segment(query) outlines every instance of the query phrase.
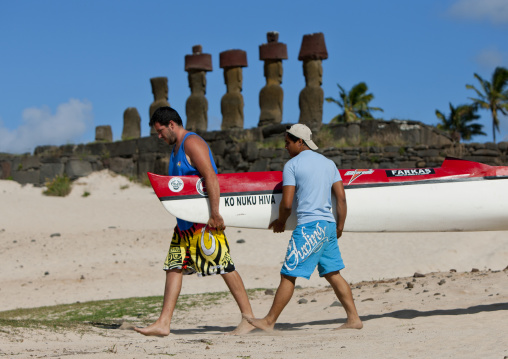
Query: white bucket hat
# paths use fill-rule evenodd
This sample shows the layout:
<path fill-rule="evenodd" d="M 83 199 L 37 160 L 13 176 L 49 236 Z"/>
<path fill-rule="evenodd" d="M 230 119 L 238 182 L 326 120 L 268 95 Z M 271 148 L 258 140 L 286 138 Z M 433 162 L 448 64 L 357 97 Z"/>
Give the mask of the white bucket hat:
<path fill-rule="evenodd" d="M 306 125 L 302 124 L 295 124 L 293 125 L 288 127 L 286 131 L 288 133 L 298 138 L 302 139 L 309 148 L 313 150 L 317 150 L 318 148 L 316 144 L 312 141 L 312 132 Z"/>

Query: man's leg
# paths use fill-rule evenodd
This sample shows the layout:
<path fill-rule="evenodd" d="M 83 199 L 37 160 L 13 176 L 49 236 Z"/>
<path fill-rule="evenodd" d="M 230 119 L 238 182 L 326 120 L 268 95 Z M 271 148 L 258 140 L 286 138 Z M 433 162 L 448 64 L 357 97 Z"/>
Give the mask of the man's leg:
<path fill-rule="evenodd" d="M 324 275 L 325 279 L 329 282 L 334 290 L 337 297 L 343 306 L 346 312 L 347 316 L 347 321 L 341 326 L 336 329 L 360 329 L 364 326 L 357 312 L 351 290 L 349 285 L 340 274 L 339 270 Z"/>
<path fill-rule="evenodd" d="M 254 317 L 250 302 L 242 280 L 238 272 L 235 269 L 235 271 L 221 275 L 224 280 L 235 300 L 239 308 L 242 315 L 242 319 L 240 323 L 235 330 L 231 333 L 236 335 L 245 334 L 249 332 L 255 328 L 250 324 L 248 322 L 246 318 L 250 318 Z"/>
<path fill-rule="evenodd" d="M 170 332 L 170 325 L 174 309 L 181 290 L 183 273 L 181 269 L 166 270 L 166 281 L 164 295 L 163 305 L 160 316 L 156 321 L 156 322 L 144 328 L 133 328 L 138 332 L 144 335 L 151 336 L 167 336 Z"/>
<path fill-rule="evenodd" d="M 281 274 L 281 281 L 278 288 L 271 308 L 268 314 L 262 319 L 248 318 L 249 323 L 260 329 L 267 331 L 273 330 L 275 323 L 283 310 L 290 300 L 294 292 L 296 277 L 292 277 L 285 275 Z"/>

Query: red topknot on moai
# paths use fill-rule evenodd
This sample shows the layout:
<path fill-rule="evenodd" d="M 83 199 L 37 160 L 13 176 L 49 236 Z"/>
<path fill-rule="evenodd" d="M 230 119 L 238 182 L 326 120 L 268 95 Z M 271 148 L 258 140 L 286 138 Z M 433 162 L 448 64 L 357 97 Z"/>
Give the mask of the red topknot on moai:
<path fill-rule="evenodd" d="M 185 55 L 185 69 L 188 73 L 188 78 L 189 86 L 191 90 L 191 94 L 186 102 L 186 129 L 190 131 L 197 131 L 206 132 L 208 123 L 207 120 L 208 102 L 205 96 L 206 92 L 206 71 L 212 71 L 212 60 L 211 55 L 202 53 L 202 45 L 196 45 L 192 47 L 192 55 Z"/>
<path fill-rule="evenodd" d="M 224 78 L 227 89 L 227 93 L 221 98 L 221 110 L 223 118 L 221 128 L 222 130 L 231 129 L 243 129 L 244 123 L 244 117 L 243 110 L 244 104 L 243 97 L 241 93 L 242 89 L 242 67 L 247 67 L 247 56 L 245 51 L 236 49 L 228 50 L 220 53 L 220 67 L 224 69 Z"/>
<path fill-rule="evenodd" d="M 283 73 L 282 60 L 288 59 L 286 44 L 278 42 L 279 33 L 274 31 L 267 33 L 267 43 L 259 46 L 259 56 L 260 60 L 264 61 L 264 75 L 266 79 L 266 84 L 261 90 L 259 96 L 260 116 L 258 126 L 263 126 L 271 124 L 278 124 L 282 122 L 283 96 L 283 91 L 281 86 Z"/>
<path fill-rule="evenodd" d="M 304 35 L 298 59 L 303 61 L 303 68 L 306 84 L 305 88 L 300 92 L 299 101 L 300 113 L 299 122 L 307 125 L 313 130 L 319 129 L 322 123 L 322 119 L 324 98 L 324 93 L 321 87 L 322 81 L 322 60 L 327 59 L 328 55 L 326 47 L 323 33 L 313 33 L 315 34 Z"/>

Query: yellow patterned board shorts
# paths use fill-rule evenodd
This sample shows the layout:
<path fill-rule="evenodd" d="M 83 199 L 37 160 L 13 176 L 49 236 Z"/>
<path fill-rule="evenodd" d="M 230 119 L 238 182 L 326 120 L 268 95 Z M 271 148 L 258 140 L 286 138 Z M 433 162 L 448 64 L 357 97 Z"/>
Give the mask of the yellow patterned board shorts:
<path fill-rule="evenodd" d="M 181 231 L 177 226 L 175 227 L 169 251 L 165 260 L 163 269 L 167 271 L 173 269 L 183 269 L 183 274 L 191 274 L 196 273 L 200 276 L 204 276 L 229 273 L 236 269 L 229 253 L 229 245 L 226 237 L 224 231 L 219 231 L 202 224 L 194 224 L 189 230 Z"/>

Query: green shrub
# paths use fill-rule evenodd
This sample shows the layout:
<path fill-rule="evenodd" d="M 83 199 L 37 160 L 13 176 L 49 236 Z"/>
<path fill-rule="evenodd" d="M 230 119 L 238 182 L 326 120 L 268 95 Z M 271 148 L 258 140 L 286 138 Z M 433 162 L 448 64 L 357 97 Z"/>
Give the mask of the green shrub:
<path fill-rule="evenodd" d="M 146 176 L 145 175 L 141 181 L 141 184 L 144 186 L 148 187 L 152 187 L 151 183 L 148 177 Z"/>
<path fill-rule="evenodd" d="M 261 149 L 278 149 L 285 148 L 285 142 L 283 134 L 282 136 L 266 139 L 261 142 L 256 142 L 258 148 Z"/>
<path fill-rule="evenodd" d="M 70 192 L 72 187 L 70 179 L 65 174 L 62 176 L 56 176 L 53 180 L 46 183 L 47 190 L 43 192 L 45 195 L 52 196 L 59 196 L 63 197 L 67 196 Z"/>

